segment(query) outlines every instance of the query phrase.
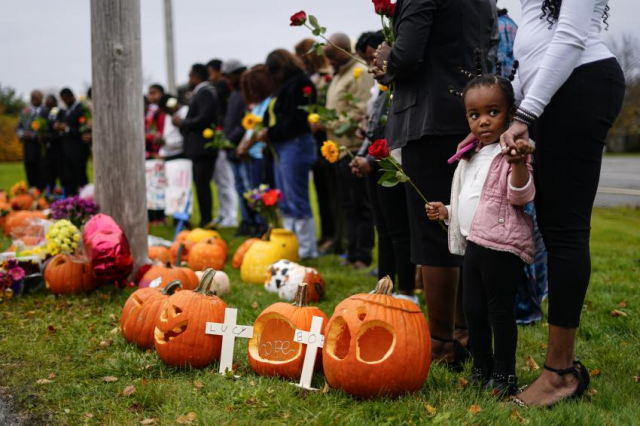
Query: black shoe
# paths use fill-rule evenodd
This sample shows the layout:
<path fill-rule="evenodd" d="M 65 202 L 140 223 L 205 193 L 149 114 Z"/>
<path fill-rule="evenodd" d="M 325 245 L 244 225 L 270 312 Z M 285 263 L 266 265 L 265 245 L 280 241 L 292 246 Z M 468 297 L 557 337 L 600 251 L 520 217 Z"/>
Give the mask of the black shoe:
<path fill-rule="evenodd" d="M 589 387 L 590 383 L 590 375 L 588 369 L 578 360 L 577 360 L 573 362 L 574 366 L 579 369 L 579 372 L 582 378 L 585 389 Z"/>
<path fill-rule="evenodd" d="M 489 381 L 491 376 L 490 372 L 478 367 L 473 367 L 470 374 L 465 378 L 471 385 L 486 386 Z"/>
<path fill-rule="evenodd" d="M 447 343 L 454 343 L 454 360 L 446 360 L 448 359 L 441 360 L 447 367 L 453 371 L 457 372 L 461 372 L 463 370 L 465 362 L 472 356 L 467 349 L 463 346 L 459 340 L 443 339 L 437 337 L 431 336 L 431 339 L 437 341 Z"/>
<path fill-rule="evenodd" d="M 514 375 L 507 375 L 495 372 L 491 376 L 491 378 L 485 386 L 485 388 L 492 391 L 492 395 L 498 398 L 502 398 L 516 395 L 518 390 L 517 385 L 517 377 Z"/>

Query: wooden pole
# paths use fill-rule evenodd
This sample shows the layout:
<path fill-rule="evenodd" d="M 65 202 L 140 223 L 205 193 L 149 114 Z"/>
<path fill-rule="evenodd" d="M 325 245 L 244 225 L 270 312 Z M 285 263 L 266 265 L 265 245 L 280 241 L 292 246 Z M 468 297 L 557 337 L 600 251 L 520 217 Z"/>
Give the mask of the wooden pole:
<path fill-rule="evenodd" d="M 124 230 L 132 249 L 136 268 L 143 264 L 147 257 L 147 220 L 145 183 L 143 101 L 141 46 L 141 23 L 140 0 L 91 0 L 92 75 L 93 121 L 93 148 L 95 196 L 102 212 L 113 217 Z"/>
<path fill-rule="evenodd" d="M 177 95 L 175 79 L 175 65 L 174 42 L 172 7 L 172 0 L 164 0 L 164 9 L 165 31 L 166 54 L 167 76 L 167 84 L 169 93 Z"/>

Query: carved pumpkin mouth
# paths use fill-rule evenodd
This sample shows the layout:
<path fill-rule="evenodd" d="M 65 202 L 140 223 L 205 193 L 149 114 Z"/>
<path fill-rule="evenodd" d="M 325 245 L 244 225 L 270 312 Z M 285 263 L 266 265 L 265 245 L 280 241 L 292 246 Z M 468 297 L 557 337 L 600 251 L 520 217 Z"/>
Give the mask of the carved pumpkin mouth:
<path fill-rule="evenodd" d="M 295 328 L 290 320 L 279 314 L 275 313 L 271 313 L 264 316 L 260 322 L 254 324 L 254 334 L 255 338 L 250 340 L 249 345 L 249 350 L 253 358 L 260 361 L 272 364 L 281 364 L 293 361 L 301 356 L 302 349 L 302 345 L 294 341 Z"/>
<path fill-rule="evenodd" d="M 172 305 L 162 310 L 160 316 L 160 325 L 164 329 L 170 327 L 167 331 L 163 331 L 157 325 L 154 331 L 154 337 L 156 344 L 163 345 L 177 338 L 186 331 L 189 321 L 188 319 L 180 320 L 176 320 L 182 313 L 181 309 L 174 305 Z M 173 325 L 169 325 L 170 321 L 176 323 Z"/>

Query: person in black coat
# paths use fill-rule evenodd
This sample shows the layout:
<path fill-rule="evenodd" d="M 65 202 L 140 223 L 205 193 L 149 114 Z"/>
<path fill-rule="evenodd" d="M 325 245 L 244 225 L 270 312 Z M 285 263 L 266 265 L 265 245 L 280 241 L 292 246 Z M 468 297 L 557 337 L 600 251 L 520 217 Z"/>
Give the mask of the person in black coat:
<path fill-rule="evenodd" d="M 65 195 L 69 196 L 78 194 L 79 189 L 88 183 L 88 179 L 86 170 L 88 157 L 88 150 L 87 143 L 82 140 L 83 129 L 86 119 L 84 105 L 77 100 L 73 92 L 68 88 L 63 88 L 60 93 L 60 97 L 67 107 L 66 111 L 60 113 L 56 122 L 54 128 L 61 137 L 62 145 L 62 151 L 65 165 L 62 171 L 62 181 Z"/>
<path fill-rule="evenodd" d="M 45 101 L 45 105 L 47 112 L 48 127 L 46 132 L 43 133 L 42 140 L 45 150 L 44 165 L 45 183 L 49 191 L 53 192 L 57 185 L 59 179 L 62 186 L 62 174 L 64 167 L 64 158 L 62 150 L 62 144 L 60 135 L 54 130 L 54 126 L 61 112 L 58 106 L 58 101 L 54 95 L 47 95 Z"/>
<path fill-rule="evenodd" d="M 23 145 L 23 158 L 26 176 L 29 187 L 36 187 L 43 190 L 45 184 L 45 180 L 43 170 L 42 146 L 40 142 L 40 136 L 39 129 L 34 129 L 34 122 L 39 118 L 46 117 L 46 110 L 42 105 L 43 95 L 38 89 L 31 92 L 31 104 L 22 111 L 16 130 L 17 135 Z"/>
<path fill-rule="evenodd" d="M 193 93 L 189 107 L 189 111 L 185 119 L 175 116 L 171 119 L 174 125 L 179 126 L 184 137 L 184 152 L 186 157 L 192 161 L 193 178 L 196 189 L 200 212 L 200 225 L 204 226 L 212 222 L 212 195 L 210 183 L 213 176 L 218 150 L 204 146 L 211 141 L 203 137 L 203 131 L 216 123 L 219 105 L 215 91 L 207 79 L 208 75 L 206 66 L 202 64 L 194 64 L 189 74 L 189 86 Z"/>

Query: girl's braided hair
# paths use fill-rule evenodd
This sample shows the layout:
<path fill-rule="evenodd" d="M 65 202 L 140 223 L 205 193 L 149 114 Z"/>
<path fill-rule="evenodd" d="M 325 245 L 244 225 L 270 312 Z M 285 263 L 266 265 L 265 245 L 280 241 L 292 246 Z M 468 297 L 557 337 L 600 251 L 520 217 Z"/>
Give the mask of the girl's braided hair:
<path fill-rule="evenodd" d="M 542 4 L 542 14 L 540 19 L 545 19 L 549 24 L 549 30 L 553 27 L 554 23 L 558 21 L 561 7 L 562 5 L 562 0 L 544 0 Z M 605 29 L 608 30 L 609 26 L 608 22 L 610 7 L 607 5 L 604 10 L 603 17 L 603 21 L 605 25 Z"/>

